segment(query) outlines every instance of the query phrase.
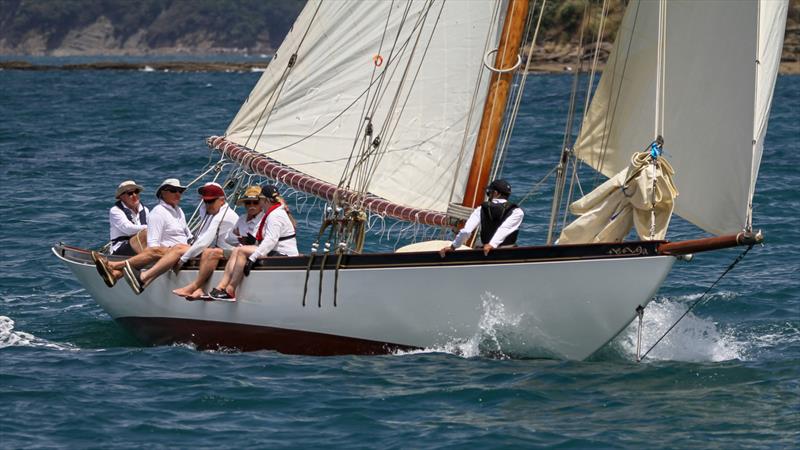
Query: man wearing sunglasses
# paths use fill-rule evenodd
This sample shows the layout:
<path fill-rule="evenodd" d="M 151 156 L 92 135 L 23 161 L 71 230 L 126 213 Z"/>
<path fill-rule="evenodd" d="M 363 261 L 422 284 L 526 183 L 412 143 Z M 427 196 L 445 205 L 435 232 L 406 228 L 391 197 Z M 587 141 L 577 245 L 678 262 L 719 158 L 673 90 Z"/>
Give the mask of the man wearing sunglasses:
<path fill-rule="evenodd" d="M 215 288 L 209 294 L 214 300 L 235 301 L 236 291 L 244 276 L 249 275 L 250 270 L 257 259 L 266 256 L 298 256 L 295 223 L 289 214 L 276 186 L 271 184 L 266 184 L 261 187 L 261 201 L 265 212 L 257 227 L 255 236 L 257 244 L 237 247 L 233 251 L 225 268 L 223 277 Z"/>
<path fill-rule="evenodd" d="M 515 204 L 509 203 L 508 199 L 511 193 L 511 186 L 506 180 L 498 179 L 490 183 L 486 190 L 488 200 L 474 210 L 463 227 L 458 233 L 451 245 L 441 249 L 439 253 L 442 258 L 448 253 L 460 247 L 472 234 L 480 224 L 480 236 L 483 247 L 484 254 L 488 255 L 491 250 L 498 247 L 515 246 L 519 228 L 524 218 L 524 212 Z"/>
<path fill-rule="evenodd" d="M 225 238 L 238 220 L 238 215 L 229 208 L 226 202 L 224 191 L 220 185 L 212 182 L 204 185 L 197 190 L 203 201 L 199 211 L 200 223 L 197 231 L 198 236 L 191 246 L 183 244 L 177 244 L 173 246 L 149 269 L 140 273 L 129 265 L 124 266 L 124 277 L 134 292 L 138 295 L 159 276 L 171 269 L 177 272 L 189 259 L 207 251 L 215 257 L 214 264 L 223 256 L 224 249 L 231 250 Z"/>
<path fill-rule="evenodd" d="M 245 223 L 244 236 L 253 230 L 246 225 L 261 217 L 259 201 L 260 188 L 256 187 L 248 188 L 243 198 L 248 199 L 248 194 L 255 203 L 255 209 L 251 205 L 247 205 L 247 215 L 240 218 L 226 203 L 224 191 L 218 183 L 208 183 L 198 190 L 204 203 L 201 207 L 200 214 L 203 219 L 198 232 L 199 236 L 188 251 L 181 256 L 175 268 L 178 269 L 191 258 L 200 255 L 198 275 L 193 282 L 183 287 L 172 291 L 176 295 L 184 297 L 188 300 L 197 300 L 207 296 L 201 288 L 208 280 L 222 258 L 230 256 L 231 249 L 241 243 L 236 238 L 240 233 L 239 228 Z M 149 281 L 151 269 L 142 275 L 142 281 Z M 247 202 L 240 199 L 239 203 Z"/>
<path fill-rule="evenodd" d="M 188 240 L 193 236 L 186 222 L 185 216 L 179 205 L 182 194 L 186 189 L 175 177 L 163 181 L 156 192 L 156 197 L 161 201 L 153 208 L 148 217 L 147 247 L 137 255 L 123 261 L 109 261 L 96 252 L 92 252 L 91 255 L 97 269 L 107 286 L 113 287 L 118 279 L 124 276 L 131 286 L 134 292 L 141 293 L 142 287 L 131 282 L 139 275 L 135 271 L 139 269 L 162 259 L 170 250 L 181 249 L 185 252 L 189 248 Z M 180 255 L 172 263 L 177 261 Z"/>
<path fill-rule="evenodd" d="M 115 194 L 116 201 L 114 205 L 109 211 L 110 235 L 111 245 L 109 253 L 114 255 L 131 256 L 138 254 L 146 247 L 147 237 L 147 218 L 150 210 L 140 203 L 140 194 L 144 188 L 131 179 L 120 183 Z"/>

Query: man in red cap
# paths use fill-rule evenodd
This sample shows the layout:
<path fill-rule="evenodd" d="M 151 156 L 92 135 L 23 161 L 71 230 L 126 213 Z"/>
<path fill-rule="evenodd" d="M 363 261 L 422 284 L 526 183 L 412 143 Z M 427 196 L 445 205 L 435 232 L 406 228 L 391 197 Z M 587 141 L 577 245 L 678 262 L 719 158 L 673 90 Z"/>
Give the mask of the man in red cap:
<path fill-rule="evenodd" d="M 155 279 L 172 268 L 176 273 L 187 260 L 201 253 L 209 246 L 226 248 L 230 246 L 224 240 L 238 219 L 238 215 L 229 208 L 225 200 L 225 192 L 218 183 L 205 183 L 198 191 L 203 201 L 200 211 L 201 222 L 197 231 L 198 237 L 191 246 L 185 245 L 177 245 L 173 247 L 151 268 L 140 273 L 126 264 L 124 272 L 125 278 L 134 292 L 138 295 Z"/>

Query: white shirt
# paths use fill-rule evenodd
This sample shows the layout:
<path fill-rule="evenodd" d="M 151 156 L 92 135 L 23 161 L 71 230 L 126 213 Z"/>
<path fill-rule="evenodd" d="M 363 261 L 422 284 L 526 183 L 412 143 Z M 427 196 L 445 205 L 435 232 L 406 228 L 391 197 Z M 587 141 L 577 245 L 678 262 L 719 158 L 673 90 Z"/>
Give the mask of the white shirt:
<path fill-rule="evenodd" d="M 184 213 L 180 208 L 174 208 L 162 200 L 153 208 L 148 219 L 147 247 L 170 247 L 180 244 L 187 244 L 192 235 L 187 225 Z"/>
<path fill-rule="evenodd" d="M 110 235 L 110 241 L 120 237 L 127 237 L 132 236 L 142 230 L 147 228 L 147 225 L 141 224 L 139 214 L 143 208 L 147 217 L 149 218 L 149 209 L 141 204 L 139 210 L 133 211 L 120 202 L 123 208 L 129 212 L 132 217 L 132 221 L 128 219 L 124 211 L 116 206 L 111 207 L 109 211 Z M 120 241 L 112 245 L 112 253 L 125 242 Z"/>
<path fill-rule="evenodd" d="M 239 217 L 239 219 L 226 237 L 226 241 L 229 245 L 234 246 L 240 245 L 239 238 L 245 237 L 249 234 L 255 236 L 257 232 L 257 228 L 265 212 L 262 211 L 251 219 L 247 219 L 247 215 L 246 213 Z"/>
<path fill-rule="evenodd" d="M 299 255 L 296 238 L 287 239 L 282 241 L 277 240 L 281 237 L 295 234 L 295 230 L 283 206 L 279 206 L 268 215 L 262 232 L 263 240 L 254 253 L 248 258 L 252 261 L 265 256 L 273 250 L 288 256 L 295 256 Z"/>
<path fill-rule="evenodd" d="M 198 236 L 190 248 L 180 257 L 181 261 L 185 263 L 190 259 L 199 255 L 206 247 L 213 246 L 225 249 L 232 248 L 225 239 L 236 223 L 239 217 L 227 204 L 223 204 L 215 215 L 208 215 L 205 203 L 200 208 L 201 225 L 197 231 Z"/>
<path fill-rule="evenodd" d="M 524 213 L 521 208 L 515 208 L 511 213 L 498 228 L 489 243 L 494 248 L 498 248 L 506 238 L 510 234 L 519 229 L 524 217 Z M 454 248 L 460 247 L 463 243 L 473 232 L 480 224 L 480 214 L 481 208 L 479 205 L 471 214 L 464 226 L 456 236 L 452 244 Z M 507 199 L 498 198 L 491 201 L 496 204 L 506 203 Z"/>

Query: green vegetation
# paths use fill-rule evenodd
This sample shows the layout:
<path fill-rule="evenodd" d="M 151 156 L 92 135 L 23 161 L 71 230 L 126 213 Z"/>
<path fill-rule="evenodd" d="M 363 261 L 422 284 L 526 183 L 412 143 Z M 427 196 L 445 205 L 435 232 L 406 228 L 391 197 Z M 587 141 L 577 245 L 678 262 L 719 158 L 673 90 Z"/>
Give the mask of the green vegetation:
<path fill-rule="evenodd" d="M 16 46 L 30 33 L 37 33 L 47 37 L 47 49 L 53 49 L 60 44 L 69 31 L 90 25 L 102 16 L 107 17 L 114 26 L 114 37 L 123 42 L 140 30 L 144 30 L 143 42 L 152 48 L 173 46 L 180 39 L 187 39 L 189 45 L 193 36 L 209 40 L 215 47 L 238 48 L 249 48 L 266 44 L 276 47 L 289 29 L 305 2 L 301 0 L 0 0 L 0 40 L 5 40 L 8 47 Z"/>

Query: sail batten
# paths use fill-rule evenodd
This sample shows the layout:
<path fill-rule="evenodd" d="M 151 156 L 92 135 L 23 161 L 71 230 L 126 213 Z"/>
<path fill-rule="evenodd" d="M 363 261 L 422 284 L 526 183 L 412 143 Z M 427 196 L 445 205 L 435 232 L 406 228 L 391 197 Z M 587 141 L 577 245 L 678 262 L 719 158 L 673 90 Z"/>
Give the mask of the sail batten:
<path fill-rule="evenodd" d="M 716 2 L 669 1 L 666 10 L 666 33 L 663 119 L 666 156 L 676 170 L 675 182 L 681 194 L 676 200 L 676 213 L 703 229 L 717 235 L 741 231 L 749 225 L 751 203 L 762 152 L 768 114 L 779 60 L 788 1 L 746 0 L 721 4 Z M 575 150 L 579 158 L 605 175 L 611 176 L 624 168 L 633 152 L 640 151 L 652 141 L 655 110 L 655 90 L 659 1 L 631 1 L 618 34 L 615 46 L 576 141 Z"/>
<path fill-rule="evenodd" d="M 488 76 L 482 76 L 484 48 L 495 49 L 499 34 L 497 23 L 504 16 L 498 12 L 506 0 L 476 0 L 465 3 L 418 0 L 393 1 L 353 0 L 329 1 L 309 0 L 269 66 L 226 131 L 225 138 L 305 174 L 336 186 L 350 178 L 357 147 L 367 140 L 366 121 L 375 130 L 369 141 L 379 138 L 372 162 L 365 166 L 370 175 L 359 179 L 369 192 L 388 201 L 416 209 L 445 212 L 450 201 L 461 201 L 469 167 L 458 163 L 463 141 L 469 150 L 462 158 L 470 160 L 481 115 L 468 113 L 473 104 L 481 104 L 488 88 Z"/>

